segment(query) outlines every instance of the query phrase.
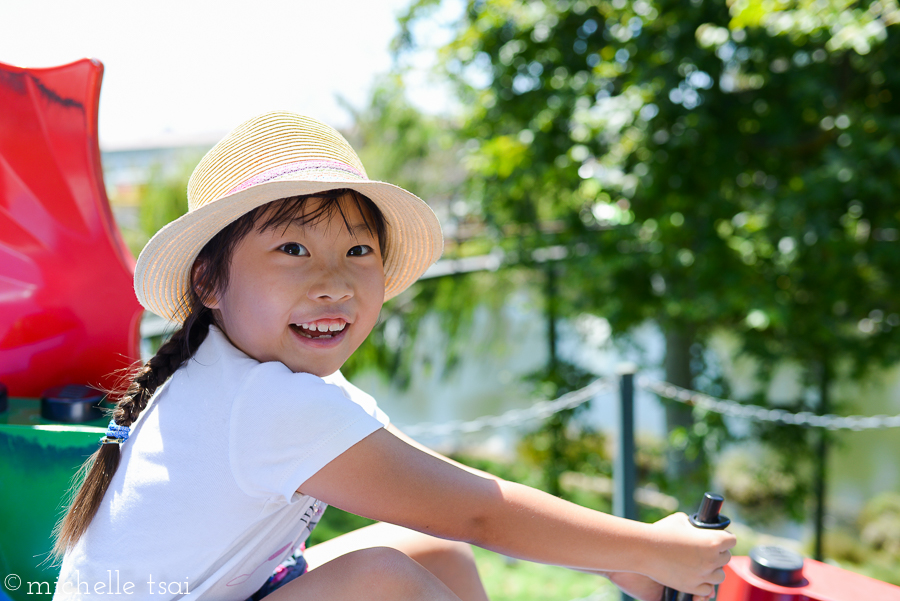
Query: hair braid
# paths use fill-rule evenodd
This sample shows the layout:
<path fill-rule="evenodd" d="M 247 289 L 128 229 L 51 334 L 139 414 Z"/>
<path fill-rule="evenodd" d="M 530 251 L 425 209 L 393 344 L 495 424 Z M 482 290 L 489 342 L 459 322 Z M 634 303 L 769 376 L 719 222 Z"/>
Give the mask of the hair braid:
<path fill-rule="evenodd" d="M 167 380 L 188 359 L 193 355 L 208 333 L 210 323 L 208 310 L 203 310 L 200 317 L 191 324 L 187 323 L 159 348 L 158 352 L 138 371 L 134 379 L 120 399 L 111 416 L 118 425 L 131 426 L 145 408 L 158 387 Z"/>
<path fill-rule="evenodd" d="M 146 407 L 158 387 L 172 376 L 178 368 L 193 356 L 208 334 L 212 319 L 211 311 L 202 306 L 195 294 L 191 301 L 192 309 L 182 328 L 175 332 L 146 364 L 139 368 L 133 380 L 121 395 L 111 415 L 115 423 L 122 426 L 131 426 Z M 74 493 L 67 515 L 54 528 L 55 543 L 50 555 L 56 560 L 60 560 L 67 549 L 73 547 L 84 533 L 97 511 L 119 464 L 120 450 L 118 444 L 104 444 L 83 464 L 76 474 L 70 494 Z M 83 480 L 76 492 L 79 480 Z"/>

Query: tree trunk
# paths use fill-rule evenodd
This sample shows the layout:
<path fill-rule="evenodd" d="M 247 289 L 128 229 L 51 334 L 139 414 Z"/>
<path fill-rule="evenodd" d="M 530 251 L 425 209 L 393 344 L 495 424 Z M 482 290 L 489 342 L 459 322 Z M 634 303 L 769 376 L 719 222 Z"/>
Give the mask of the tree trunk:
<path fill-rule="evenodd" d="M 545 476 L 547 492 L 558 497 L 562 495 L 561 476 L 564 469 L 563 465 L 564 447 L 566 443 L 565 433 L 569 415 L 558 413 L 548 419 L 545 426 L 550 434 L 549 460 L 545 468 Z M 557 296 L 557 276 L 556 267 L 553 262 L 548 262 L 545 267 L 546 279 L 546 306 L 547 332 L 548 362 L 548 377 L 557 382 L 558 369 L 557 342 L 558 301 Z"/>
<path fill-rule="evenodd" d="M 668 382 L 687 389 L 693 389 L 693 379 L 690 350 L 695 340 L 696 328 L 682 325 L 670 327 L 665 332 L 666 347 L 665 360 L 665 378 Z M 685 477 L 697 470 L 703 462 L 699 456 L 693 460 L 688 460 L 682 450 L 669 447 L 667 453 L 667 476 L 674 482 L 683 481 Z M 666 401 L 664 405 L 666 414 L 666 423 L 667 431 L 670 435 L 677 428 L 691 429 L 693 425 L 692 408 L 676 401 Z"/>

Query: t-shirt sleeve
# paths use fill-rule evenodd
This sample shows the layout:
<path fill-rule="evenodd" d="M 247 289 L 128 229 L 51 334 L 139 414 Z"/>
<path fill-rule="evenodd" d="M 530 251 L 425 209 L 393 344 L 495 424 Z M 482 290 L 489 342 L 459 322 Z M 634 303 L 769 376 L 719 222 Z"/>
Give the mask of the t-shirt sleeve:
<path fill-rule="evenodd" d="M 339 370 L 333 374 L 322 379 L 326 382 L 334 384 L 341 388 L 345 396 L 363 408 L 386 426 L 390 423 L 389 417 L 378 406 L 376 400 L 370 395 L 349 382 Z"/>
<path fill-rule="evenodd" d="M 260 364 L 252 369 L 242 383 L 233 400 L 229 448 L 232 470 L 237 483 L 248 495 L 265 498 L 281 497 L 290 502 L 296 499 L 295 491 L 302 483 L 343 452 L 387 423 L 387 417 L 378 409 L 374 399 L 352 386 L 361 396 L 354 400 L 343 385 L 351 386 L 343 378 L 340 386 L 310 374 L 292 372 L 283 364 L 271 362 Z"/>

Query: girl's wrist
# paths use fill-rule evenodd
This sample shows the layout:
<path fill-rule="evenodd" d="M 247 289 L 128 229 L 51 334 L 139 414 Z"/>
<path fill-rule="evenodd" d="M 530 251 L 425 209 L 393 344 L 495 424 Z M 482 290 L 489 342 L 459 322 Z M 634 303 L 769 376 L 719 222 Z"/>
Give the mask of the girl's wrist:
<path fill-rule="evenodd" d="M 652 524 L 640 522 L 635 524 L 638 526 L 637 536 L 633 546 L 635 553 L 634 562 L 632 571 L 651 577 L 664 558 L 660 557 L 661 551 L 661 546 L 657 531 Z"/>

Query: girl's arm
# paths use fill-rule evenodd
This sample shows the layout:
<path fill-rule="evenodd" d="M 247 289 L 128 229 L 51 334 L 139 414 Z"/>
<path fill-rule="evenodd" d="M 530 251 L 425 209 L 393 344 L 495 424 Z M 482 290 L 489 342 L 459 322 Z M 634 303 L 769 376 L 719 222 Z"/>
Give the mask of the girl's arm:
<path fill-rule="evenodd" d="M 457 462 L 425 446 L 408 436 L 391 423 L 386 426 L 386 430 L 407 444 L 423 452 L 471 473 L 492 480 L 501 480 L 497 476 Z"/>
<path fill-rule="evenodd" d="M 300 491 L 340 508 L 376 520 L 397 524 L 439 537 L 469 542 L 514 557 L 590 571 L 619 572 L 638 572 L 668 586 L 700 596 L 708 596 L 724 578 L 722 567 L 727 563 L 736 539 L 725 531 L 705 531 L 692 528 L 684 514 L 675 514 L 651 525 L 615 517 L 578 506 L 528 487 L 470 471 L 410 444 L 382 428 L 361 441 L 319 471 L 300 487 Z"/>
<path fill-rule="evenodd" d="M 607 570 L 603 571 L 582 569 L 581 572 L 606 577 L 624 592 L 636 599 L 659 599 L 663 592 L 663 586 L 644 575 L 633 572 L 616 572 Z M 422 445 L 399 430 L 393 424 L 389 424 L 386 429 L 405 442 L 420 450 L 475 474 L 494 480 L 500 480 L 496 476 L 459 463 L 436 452 Z M 695 601 L 705 601 L 709 598 L 695 597 Z"/>

